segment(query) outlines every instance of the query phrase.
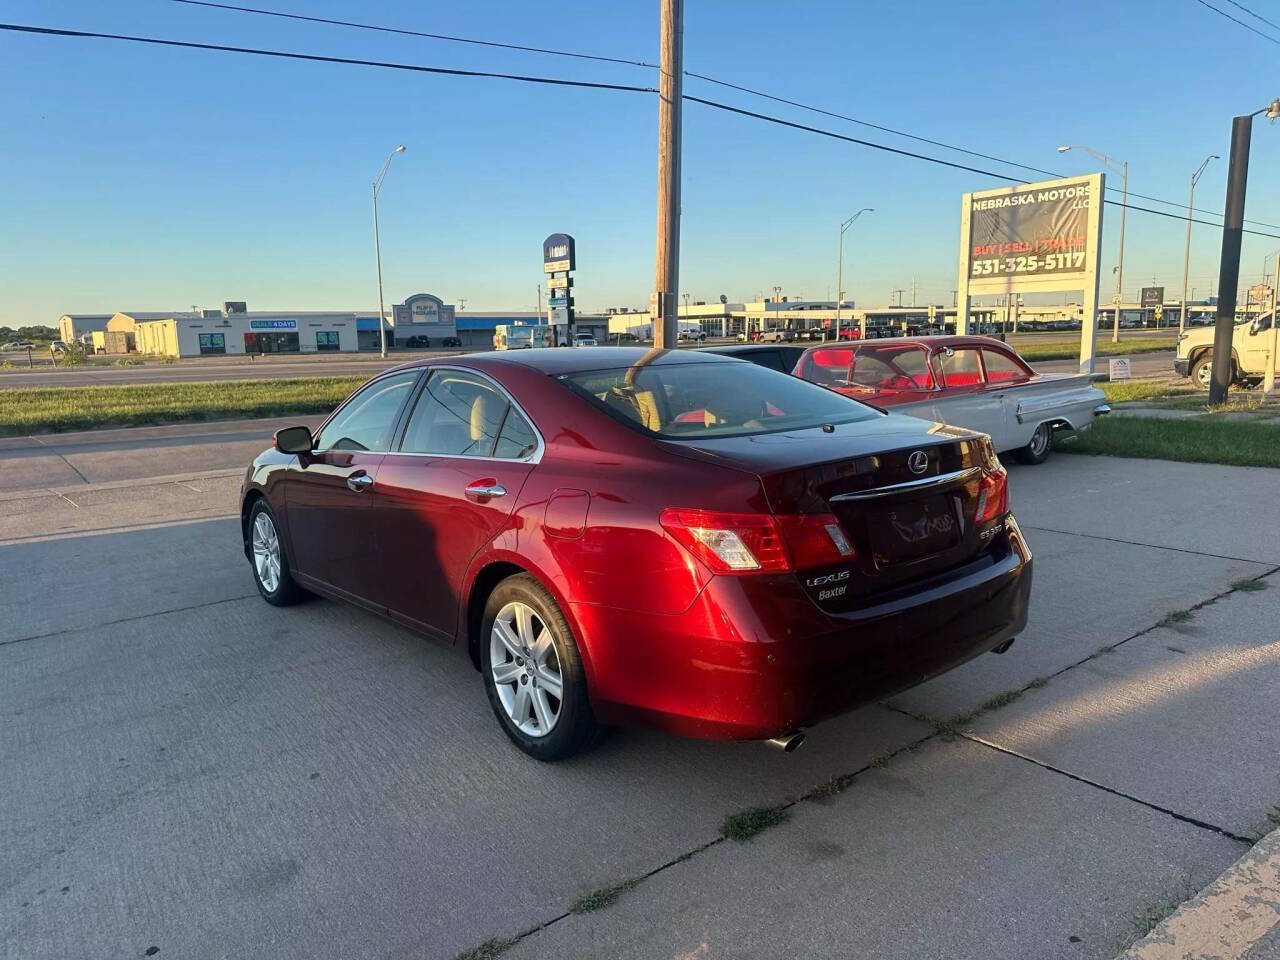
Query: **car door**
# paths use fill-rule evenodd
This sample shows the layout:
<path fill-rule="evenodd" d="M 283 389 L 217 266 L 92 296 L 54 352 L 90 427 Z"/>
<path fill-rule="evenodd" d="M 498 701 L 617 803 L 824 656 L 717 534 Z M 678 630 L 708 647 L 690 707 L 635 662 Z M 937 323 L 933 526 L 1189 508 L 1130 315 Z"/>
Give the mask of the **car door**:
<path fill-rule="evenodd" d="M 312 454 L 302 455 L 284 477 L 284 494 L 292 559 L 300 582 L 324 588 L 365 605 L 379 607 L 374 598 L 379 548 L 374 534 L 372 506 L 378 470 L 395 434 L 395 429 L 421 371 L 416 369 L 385 375 L 364 386 L 343 405 L 316 435 Z"/>
<path fill-rule="evenodd" d="M 525 480 L 540 456 L 542 444 L 529 419 L 496 382 L 476 372 L 456 368 L 435 367 L 417 394 L 395 450 L 388 454 L 378 473 L 377 526 L 382 558 L 378 593 L 392 618 L 447 639 L 456 635 L 463 580 L 473 558 L 496 534 L 513 509 Z"/>
<path fill-rule="evenodd" d="M 1236 343 L 1240 366 L 1245 373 L 1256 375 L 1265 373 L 1269 356 L 1271 340 L 1270 336 L 1271 320 L 1270 316 L 1263 316 L 1251 323 L 1240 325 L 1237 329 Z"/>
<path fill-rule="evenodd" d="M 1013 352 L 995 347 L 983 346 L 981 352 L 986 391 L 996 396 L 1000 402 L 1003 416 L 999 435 L 992 434 L 998 450 L 1010 449 L 1027 444 L 1039 423 L 1018 423 L 1019 396 L 1026 392 L 1015 389 L 1032 378 L 1033 373 Z"/>
<path fill-rule="evenodd" d="M 1006 433 L 1002 400 L 999 391 L 987 391 L 977 346 L 943 347 L 935 357 L 935 363 L 940 370 L 943 380 L 943 391 L 934 398 L 934 414 L 937 421 L 988 433 L 999 450 Z"/>

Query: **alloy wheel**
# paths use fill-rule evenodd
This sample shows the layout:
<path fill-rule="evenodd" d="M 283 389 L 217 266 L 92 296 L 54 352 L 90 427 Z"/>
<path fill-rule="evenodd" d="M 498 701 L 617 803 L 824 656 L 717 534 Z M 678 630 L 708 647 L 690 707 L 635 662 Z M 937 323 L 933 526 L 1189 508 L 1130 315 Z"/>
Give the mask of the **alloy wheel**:
<path fill-rule="evenodd" d="M 1204 363 L 1197 369 L 1197 379 L 1199 384 L 1203 387 L 1207 387 L 1211 384 L 1213 373 L 1211 363 Z"/>
<path fill-rule="evenodd" d="M 258 514 L 254 521 L 252 537 L 252 551 L 255 570 L 263 588 L 269 593 L 274 593 L 280 584 L 281 576 L 281 553 L 278 535 L 270 516 L 264 511 Z"/>
<path fill-rule="evenodd" d="M 553 730 L 560 716 L 563 700 L 563 676 L 559 657 L 551 630 L 532 607 L 514 600 L 502 607 L 493 623 L 490 644 L 491 674 L 499 700 L 512 723 L 525 735 L 535 738 L 545 737 Z"/>

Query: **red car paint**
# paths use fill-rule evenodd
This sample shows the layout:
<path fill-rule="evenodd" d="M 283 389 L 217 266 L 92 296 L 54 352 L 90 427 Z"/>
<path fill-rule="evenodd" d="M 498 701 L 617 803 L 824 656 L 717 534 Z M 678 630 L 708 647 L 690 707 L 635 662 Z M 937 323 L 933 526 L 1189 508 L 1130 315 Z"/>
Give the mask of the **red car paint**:
<path fill-rule="evenodd" d="M 253 462 L 243 489 L 243 517 L 258 497 L 267 497 L 280 522 L 296 579 L 310 590 L 356 603 L 469 653 L 476 662 L 480 614 L 488 593 L 502 577 L 520 569 L 539 579 L 563 612 L 582 655 L 593 712 L 601 723 L 639 723 L 690 735 L 738 739 L 775 737 L 931 677 L 1012 639 L 1026 624 L 1032 557 L 1004 499 L 1003 471 L 981 434 L 879 412 L 861 421 L 745 436 L 663 439 L 620 419 L 556 381 L 564 373 L 633 365 L 647 353 L 636 347 L 494 353 L 416 361 L 379 376 L 417 373 L 416 391 L 431 370 L 471 370 L 499 384 L 542 436 L 540 455 L 531 461 L 345 451 L 295 456 L 268 449 Z M 759 517 L 782 538 L 781 567 L 804 552 L 818 567 L 718 573 L 682 543 L 673 509 Z M 958 516 L 959 533 L 924 555 L 897 560 L 881 550 L 891 523 L 929 537 L 928 526 Z M 803 539 L 830 520 L 847 536 L 850 553 L 808 552 Z M 648 352 L 648 363 L 744 364 L 738 360 L 692 351 Z M 942 512 L 911 513 L 917 494 L 883 489 L 951 477 L 930 493 Z M 351 491 L 346 479 L 362 472 L 374 478 L 368 491 Z M 477 485 L 505 487 L 499 500 L 466 492 Z M 925 459 L 920 475 L 907 469 L 913 456 Z"/>

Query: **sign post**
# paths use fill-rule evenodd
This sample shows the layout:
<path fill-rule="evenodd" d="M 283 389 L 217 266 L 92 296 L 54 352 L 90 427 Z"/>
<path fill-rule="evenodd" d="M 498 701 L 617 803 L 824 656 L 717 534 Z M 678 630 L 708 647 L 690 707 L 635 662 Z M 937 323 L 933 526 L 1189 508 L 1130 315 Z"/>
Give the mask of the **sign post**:
<path fill-rule="evenodd" d="M 1096 340 L 1102 203 L 1105 177 L 1104 173 L 967 194 L 962 197 L 961 240 L 958 277 L 956 333 L 968 334 L 972 295 L 1002 294 L 1011 299 L 1019 294 L 1081 290 L 1083 294 L 1080 372 L 1093 373 Z"/>
<path fill-rule="evenodd" d="M 554 333 L 562 324 L 565 332 L 565 345 L 572 346 L 574 342 L 574 299 L 571 294 L 573 283 L 571 272 L 576 269 L 576 254 L 574 238 L 568 234 L 558 233 L 547 236 L 543 243 L 544 267 L 548 289 L 548 320 Z"/>

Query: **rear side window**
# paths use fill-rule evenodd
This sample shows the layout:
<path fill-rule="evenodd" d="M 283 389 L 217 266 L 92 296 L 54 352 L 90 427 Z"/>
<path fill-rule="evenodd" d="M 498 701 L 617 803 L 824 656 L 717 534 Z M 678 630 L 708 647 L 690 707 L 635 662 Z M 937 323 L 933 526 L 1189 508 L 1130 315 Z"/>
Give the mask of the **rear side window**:
<path fill-rule="evenodd" d="M 420 394 L 408 421 L 399 452 L 461 456 L 491 456 L 507 415 L 509 404 L 505 397 L 484 379 L 461 371 L 444 370 L 433 372 Z"/>
<path fill-rule="evenodd" d="M 947 388 L 966 387 L 980 385 L 983 381 L 978 349 L 966 347 L 953 350 L 944 350 L 939 357 L 943 377 Z"/>
<path fill-rule="evenodd" d="M 1002 351 L 992 348 L 983 348 L 982 353 L 987 383 L 1006 382 L 1027 379 L 1030 374 L 1017 360 Z"/>
<path fill-rule="evenodd" d="M 717 362 L 662 363 L 561 375 L 558 380 L 580 396 L 626 424 L 667 439 L 702 438 L 749 435 L 871 419 L 881 414 L 863 404 L 792 376 L 751 363 Z"/>

